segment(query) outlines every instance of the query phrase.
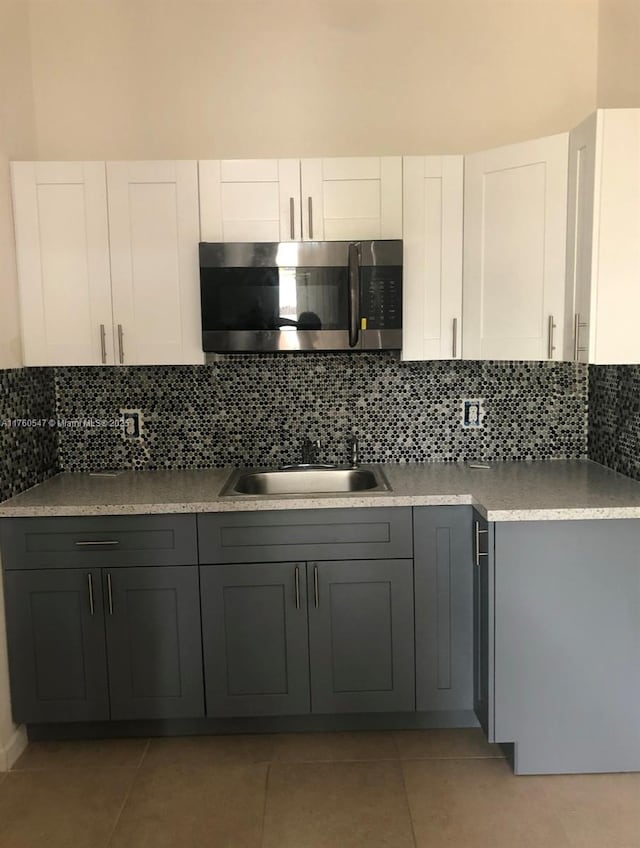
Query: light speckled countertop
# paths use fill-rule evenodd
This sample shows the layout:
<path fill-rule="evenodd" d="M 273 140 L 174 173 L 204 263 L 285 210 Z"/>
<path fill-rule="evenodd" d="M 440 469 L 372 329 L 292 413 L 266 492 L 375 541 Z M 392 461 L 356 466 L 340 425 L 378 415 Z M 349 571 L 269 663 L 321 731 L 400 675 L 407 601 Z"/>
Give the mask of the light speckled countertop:
<path fill-rule="evenodd" d="M 114 477 L 94 476 L 87 474 L 60 474 L 1 504 L 0 517 L 35 516 L 62 516 L 179 513 L 382 506 L 406 506 L 472 504 L 491 521 L 614 518 L 640 518 L 640 483 L 585 459 L 580 461 L 513 462 L 489 463 L 489 470 L 472 468 L 462 463 L 451 464 L 439 463 L 384 465 L 383 469 L 393 491 L 344 495 L 282 496 L 275 497 L 255 496 L 218 497 L 231 469 L 215 469 L 204 471 L 125 471 Z"/>

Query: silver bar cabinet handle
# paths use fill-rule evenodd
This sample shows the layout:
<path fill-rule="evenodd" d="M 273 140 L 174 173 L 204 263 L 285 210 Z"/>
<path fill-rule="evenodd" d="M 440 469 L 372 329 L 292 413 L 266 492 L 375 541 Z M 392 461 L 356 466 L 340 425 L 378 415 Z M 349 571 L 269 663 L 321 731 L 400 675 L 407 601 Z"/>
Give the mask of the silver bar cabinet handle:
<path fill-rule="evenodd" d="M 122 324 L 118 324 L 117 327 L 118 338 L 119 354 L 119 360 L 120 364 L 124 364 L 124 352 L 123 339 L 124 333 Z"/>
<path fill-rule="evenodd" d="M 588 349 L 584 346 L 580 346 L 579 339 L 581 329 L 586 327 L 587 323 L 580 321 L 580 314 L 575 312 L 574 319 L 574 360 L 578 361 L 579 353 L 584 352 Z"/>
<path fill-rule="evenodd" d="M 120 541 L 116 540 L 84 540 L 82 541 L 75 541 L 75 546 L 105 546 L 118 545 Z"/>
<path fill-rule="evenodd" d="M 101 360 L 102 364 L 106 364 L 107 360 L 106 343 L 106 338 L 105 325 L 100 323 L 100 333 L 101 355 Z"/>
<path fill-rule="evenodd" d="M 319 598 L 318 575 L 318 569 L 317 565 L 313 565 L 314 575 L 314 605 L 316 609 L 319 607 Z"/>
<path fill-rule="evenodd" d="M 457 327 L 458 321 L 457 317 L 453 317 L 453 332 L 452 355 L 453 358 L 457 358 Z"/>
<path fill-rule="evenodd" d="M 90 613 L 93 617 L 95 613 L 94 605 L 93 582 L 91 572 L 87 575 L 88 583 L 88 587 L 89 601 Z"/>
<path fill-rule="evenodd" d="M 108 602 L 109 614 L 113 616 L 113 600 L 112 585 L 111 576 L 109 572 L 107 572 L 107 580 Z"/>
<path fill-rule="evenodd" d="M 554 331 L 556 327 L 553 315 L 549 315 L 548 322 L 548 359 L 553 359 L 553 352 L 555 351 L 554 336 Z"/>
<path fill-rule="evenodd" d="M 308 211 L 309 233 L 309 239 L 313 239 L 313 200 L 310 195 L 308 198 Z"/>
<path fill-rule="evenodd" d="M 296 609 L 300 609 L 300 602 L 299 579 L 299 566 L 295 566 L 294 572 L 295 580 L 295 601 Z"/>
<path fill-rule="evenodd" d="M 488 552 L 480 552 L 480 534 L 488 534 L 488 530 L 480 529 L 480 525 L 478 521 L 474 521 L 475 537 L 475 563 L 476 567 L 480 567 L 480 557 L 485 556 L 483 557 L 488 557 Z"/>
<path fill-rule="evenodd" d="M 294 198 L 290 196 L 289 203 L 290 225 L 290 237 L 292 241 L 295 240 L 295 205 Z"/>

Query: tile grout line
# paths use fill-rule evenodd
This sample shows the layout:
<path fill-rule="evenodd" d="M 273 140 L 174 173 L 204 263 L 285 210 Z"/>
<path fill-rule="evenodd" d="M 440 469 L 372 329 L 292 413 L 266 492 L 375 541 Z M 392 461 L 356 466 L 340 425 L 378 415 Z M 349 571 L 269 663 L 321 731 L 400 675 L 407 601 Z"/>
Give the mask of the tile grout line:
<path fill-rule="evenodd" d="M 262 819 L 262 824 L 260 842 L 260 848 L 264 848 L 265 844 L 265 833 L 266 817 L 267 803 L 271 770 L 273 763 L 270 761 L 266 763 L 265 786 Z"/>
<path fill-rule="evenodd" d="M 415 829 L 409 797 L 405 777 L 404 764 L 402 760 L 400 760 L 399 765 L 405 798 L 411 829 L 411 831 L 414 848 L 418 848 L 418 844 Z"/>
<path fill-rule="evenodd" d="M 151 742 L 151 738 L 146 739 L 146 744 L 142 753 L 140 759 L 136 768 L 139 769 L 141 768 L 144 761 L 145 760 L 150 747 Z"/>
<path fill-rule="evenodd" d="M 131 795 L 134 786 L 138 777 L 139 766 L 135 769 L 136 773 L 132 778 L 130 785 L 123 799 L 111 830 L 107 839 L 104 844 L 104 848 L 108 848 L 112 843 L 117 827 L 120 821 L 125 807 Z"/>

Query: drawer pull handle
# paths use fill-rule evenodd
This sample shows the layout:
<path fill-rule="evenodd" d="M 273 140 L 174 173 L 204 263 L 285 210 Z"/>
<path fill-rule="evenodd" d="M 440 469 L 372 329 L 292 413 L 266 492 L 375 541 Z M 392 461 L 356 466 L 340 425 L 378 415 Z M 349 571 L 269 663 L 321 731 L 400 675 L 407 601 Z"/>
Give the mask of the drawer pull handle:
<path fill-rule="evenodd" d="M 93 582 L 91 573 L 87 574 L 88 582 L 88 587 L 89 601 L 90 613 L 93 617 L 95 613 L 94 605 Z"/>
<path fill-rule="evenodd" d="M 474 521 L 475 535 L 475 563 L 476 567 L 480 567 L 480 557 L 488 557 L 488 552 L 480 552 L 480 535 L 484 534 L 488 534 L 488 530 L 484 529 L 480 529 L 480 525 L 478 521 Z"/>
<path fill-rule="evenodd" d="M 85 541 L 75 541 L 75 546 L 106 546 L 117 545 L 120 543 L 119 540 L 87 540 Z"/>
<path fill-rule="evenodd" d="M 108 605 L 110 615 L 113 615 L 113 600 L 112 585 L 111 576 L 108 572 L 106 576 L 107 578 Z"/>
<path fill-rule="evenodd" d="M 319 597 L 318 574 L 318 569 L 317 565 L 313 565 L 314 581 L 314 605 L 316 609 L 319 607 Z"/>
<path fill-rule="evenodd" d="M 300 609 L 300 602 L 299 579 L 299 567 L 295 565 L 294 577 L 295 575 L 295 601 L 296 609 Z"/>
<path fill-rule="evenodd" d="M 312 240 L 314 236 L 313 235 L 313 199 L 310 195 L 308 198 L 308 229 L 309 239 Z"/>

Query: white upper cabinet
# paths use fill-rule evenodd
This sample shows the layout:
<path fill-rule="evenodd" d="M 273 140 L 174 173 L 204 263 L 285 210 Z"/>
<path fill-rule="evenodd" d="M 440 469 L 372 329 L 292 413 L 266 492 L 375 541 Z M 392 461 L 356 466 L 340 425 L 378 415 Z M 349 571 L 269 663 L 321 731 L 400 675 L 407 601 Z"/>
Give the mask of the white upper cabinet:
<path fill-rule="evenodd" d="M 97 162 L 80 163 L 12 162 L 12 173 L 19 283 L 25 365 L 174 364 L 203 362 L 200 321 L 198 246 L 199 236 L 197 162 L 157 162 L 109 163 Z"/>
<path fill-rule="evenodd" d="M 204 242 L 272 242 L 301 240 L 300 165 L 298 159 L 267 160 L 208 160 L 199 162 L 201 236 Z"/>
<path fill-rule="evenodd" d="M 114 364 L 112 328 L 109 248 L 105 172 L 103 163 L 14 162 L 11 166 L 24 359 L 27 366 Z"/>
<path fill-rule="evenodd" d="M 301 164 L 302 237 L 306 240 L 402 239 L 402 157 L 358 157 L 346 158 L 302 159 Z"/>
<path fill-rule="evenodd" d="M 350 158 L 260 160 L 208 160 L 199 162 L 201 232 L 203 241 L 275 242 L 280 241 L 385 239 L 402 237 L 402 157 L 354 157 Z"/>
<path fill-rule="evenodd" d="M 463 355 L 465 359 L 538 360 L 562 359 L 564 330 L 568 138 L 567 133 L 482 152 L 465 157 L 464 263 L 463 278 Z"/>
<path fill-rule="evenodd" d="M 119 364 L 196 364 L 204 361 L 201 340 L 198 245 L 199 233 L 197 163 L 193 161 L 157 161 L 153 162 L 108 162 L 107 167 L 113 306 L 116 357 Z"/>
<path fill-rule="evenodd" d="M 403 338 L 402 359 L 407 360 L 438 359 L 455 359 L 461 357 L 462 305 L 463 204 L 463 156 L 410 156 L 403 159 Z"/>
<path fill-rule="evenodd" d="M 605 109 L 593 114 L 570 134 L 569 165 L 567 255 L 567 304 L 565 357 L 569 359 L 596 364 L 621 364 L 640 363 L 640 334 L 638 327 L 640 312 L 640 109 Z"/>

